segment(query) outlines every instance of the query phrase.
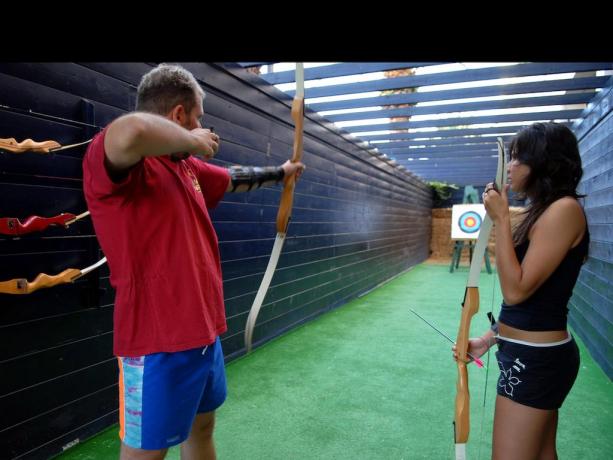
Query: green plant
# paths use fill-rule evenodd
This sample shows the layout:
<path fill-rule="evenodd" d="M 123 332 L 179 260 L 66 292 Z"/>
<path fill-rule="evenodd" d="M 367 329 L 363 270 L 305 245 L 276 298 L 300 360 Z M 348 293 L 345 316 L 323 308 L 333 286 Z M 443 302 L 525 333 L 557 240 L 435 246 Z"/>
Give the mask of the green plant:
<path fill-rule="evenodd" d="M 434 207 L 440 207 L 443 203 L 445 201 L 450 198 L 454 190 L 458 190 L 459 188 L 457 185 L 439 181 L 429 181 L 428 183 L 432 189 L 433 193 Z"/>

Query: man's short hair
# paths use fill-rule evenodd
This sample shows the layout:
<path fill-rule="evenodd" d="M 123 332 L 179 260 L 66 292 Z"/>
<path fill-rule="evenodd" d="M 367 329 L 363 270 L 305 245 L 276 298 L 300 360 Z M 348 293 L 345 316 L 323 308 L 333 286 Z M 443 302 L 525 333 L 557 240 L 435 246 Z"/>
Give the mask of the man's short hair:
<path fill-rule="evenodd" d="M 177 105 L 183 105 L 186 111 L 191 112 L 199 97 L 204 98 L 205 94 L 191 72 L 178 65 L 162 63 L 143 76 L 137 89 L 136 110 L 153 113 L 165 116 Z"/>

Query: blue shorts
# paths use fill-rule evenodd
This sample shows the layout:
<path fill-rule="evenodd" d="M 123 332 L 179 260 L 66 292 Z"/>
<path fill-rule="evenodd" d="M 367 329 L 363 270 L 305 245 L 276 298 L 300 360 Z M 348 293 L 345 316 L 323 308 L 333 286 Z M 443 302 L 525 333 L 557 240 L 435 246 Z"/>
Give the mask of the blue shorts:
<path fill-rule="evenodd" d="M 574 339 L 560 345 L 541 347 L 512 342 L 502 339 L 498 339 L 498 349 L 496 355 L 501 373 L 498 381 L 497 390 L 498 395 L 505 397 L 526 406 L 547 410 L 556 410 L 560 408 L 573 385 L 578 373 L 580 360 L 579 351 Z"/>
<path fill-rule="evenodd" d="M 219 337 L 210 346 L 172 353 L 158 353 L 135 357 L 118 357 L 119 367 L 119 398 L 120 438 L 127 445 L 134 448 L 153 450 L 164 449 L 182 442 L 188 438 L 196 414 L 215 410 L 224 402 L 227 392 L 223 353 Z"/>

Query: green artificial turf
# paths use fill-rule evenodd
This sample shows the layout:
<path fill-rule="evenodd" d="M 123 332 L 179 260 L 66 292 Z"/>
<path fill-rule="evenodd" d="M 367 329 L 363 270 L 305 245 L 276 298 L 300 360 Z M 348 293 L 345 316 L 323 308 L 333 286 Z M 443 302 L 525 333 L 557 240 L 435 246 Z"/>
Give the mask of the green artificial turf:
<path fill-rule="evenodd" d="M 454 457 L 453 421 L 457 368 L 451 353 L 451 344 L 409 311 L 411 307 L 452 338 L 456 337 L 468 269 L 461 267 L 451 275 L 447 266 L 422 264 L 377 289 L 279 338 L 227 365 L 228 400 L 217 412 L 216 444 L 218 459 L 449 459 Z M 609 459 L 613 450 L 613 395 L 611 382 L 591 358 L 581 341 L 577 340 L 580 346 L 582 363 L 577 381 L 560 412 L 558 435 L 559 459 Z M 490 360 L 485 407 L 483 403 L 487 371 L 469 365 L 469 381 L 471 396 L 471 427 L 466 456 L 472 459 L 490 459 L 492 425 L 497 373 L 493 351 Z M 94 438 L 71 449 L 61 456 L 62 460 L 113 459 L 118 457 L 117 427 L 113 427 Z M 472 322 L 472 335 L 480 334 L 489 326 L 485 312 L 493 308 L 497 317 L 501 298 L 497 277 L 482 271 L 480 286 L 481 309 Z M 167 459 L 179 459 L 179 449 L 170 449 Z"/>

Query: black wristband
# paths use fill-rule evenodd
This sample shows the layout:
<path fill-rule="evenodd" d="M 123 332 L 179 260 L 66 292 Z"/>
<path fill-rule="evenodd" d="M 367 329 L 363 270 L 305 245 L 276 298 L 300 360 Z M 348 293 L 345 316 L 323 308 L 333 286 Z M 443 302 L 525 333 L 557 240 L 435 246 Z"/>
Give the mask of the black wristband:
<path fill-rule="evenodd" d="M 237 166 L 233 166 L 229 168 L 232 186 L 229 192 L 244 191 L 248 191 L 259 188 L 263 186 L 278 184 L 284 177 L 285 173 L 281 166 L 269 167 Z M 236 189 L 241 188 L 241 190 Z"/>

